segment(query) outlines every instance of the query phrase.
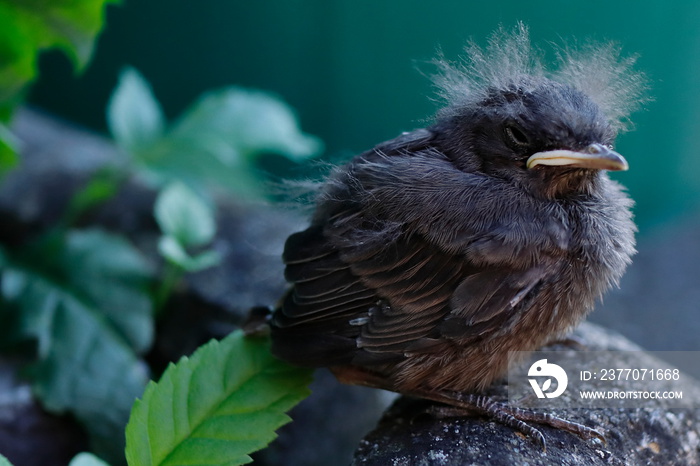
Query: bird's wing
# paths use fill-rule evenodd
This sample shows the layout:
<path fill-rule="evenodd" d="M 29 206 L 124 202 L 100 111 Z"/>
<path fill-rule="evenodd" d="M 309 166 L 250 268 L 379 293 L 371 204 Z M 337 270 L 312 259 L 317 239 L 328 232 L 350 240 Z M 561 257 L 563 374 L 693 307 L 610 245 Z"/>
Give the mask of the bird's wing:
<path fill-rule="evenodd" d="M 516 314 L 516 308 L 525 304 L 528 296 L 543 277 L 538 269 L 516 271 L 474 264 L 467 255 L 450 253 L 438 247 L 408 225 L 390 226 L 367 222 L 352 203 L 346 203 L 327 221 L 290 236 L 285 246 L 284 259 L 286 265 L 285 276 L 293 285 L 272 318 L 273 351 L 282 358 L 301 365 L 326 366 L 345 364 L 376 364 L 404 358 L 408 354 L 438 351 L 443 345 L 462 344 L 498 330 Z M 338 238 L 347 239 L 350 234 L 356 236 L 350 240 L 337 242 Z"/>
<path fill-rule="evenodd" d="M 330 246 L 319 226 L 291 236 L 287 244 L 286 261 L 286 278 L 294 285 L 273 317 L 274 344 L 278 355 L 289 361 L 304 365 L 323 366 L 353 363 L 363 365 L 402 359 L 406 355 L 439 351 L 444 345 L 463 344 L 477 340 L 508 325 L 520 307 L 525 306 L 543 277 L 542 271 L 536 268 L 523 271 L 476 267 L 467 260 L 448 254 L 416 236 L 403 236 L 383 247 L 338 249 Z"/>

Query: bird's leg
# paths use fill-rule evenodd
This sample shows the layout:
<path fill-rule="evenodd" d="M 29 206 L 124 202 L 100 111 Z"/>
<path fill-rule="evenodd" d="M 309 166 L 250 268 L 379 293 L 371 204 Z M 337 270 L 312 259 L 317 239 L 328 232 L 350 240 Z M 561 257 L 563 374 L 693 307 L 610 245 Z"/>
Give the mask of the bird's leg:
<path fill-rule="evenodd" d="M 420 389 L 400 390 L 401 394 L 438 402 L 447 405 L 443 409 L 439 408 L 432 412 L 446 414 L 451 417 L 458 417 L 468 411 L 485 415 L 530 437 L 545 450 L 546 444 L 544 436 L 540 430 L 528 424 L 527 422 L 546 425 L 575 434 L 586 440 L 596 438 L 605 443 L 605 437 L 597 430 L 578 423 L 560 418 L 547 413 L 540 413 L 506 405 L 488 396 L 446 390 Z M 362 368 L 351 366 L 338 366 L 331 369 L 341 383 L 356 384 L 393 391 L 397 391 L 396 387 L 391 386 L 385 377 L 381 375 Z"/>
<path fill-rule="evenodd" d="M 501 423 L 529 436 L 542 447 L 546 449 L 546 442 L 541 431 L 527 423 L 543 424 L 575 434 L 586 440 L 596 438 L 605 443 L 605 437 L 597 430 L 578 423 L 560 418 L 547 413 L 540 413 L 506 405 L 487 396 L 443 390 L 418 390 L 406 394 L 440 402 L 461 409 L 480 413 L 492 418 Z"/>
<path fill-rule="evenodd" d="M 463 417 L 466 411 L 479 413 L 528 436 L 536 443 L 544 449 L 546 449 L 546 442 L 544 437 L 540 430 L 526 423 L 504 410 L 504 405 L 495 401 L 491 398 L 487 396 L 468 394 L 464 394 L 460 400 L 460 406 L 448 405 L 435 406 L 429 411 L 439 417 Z"/>

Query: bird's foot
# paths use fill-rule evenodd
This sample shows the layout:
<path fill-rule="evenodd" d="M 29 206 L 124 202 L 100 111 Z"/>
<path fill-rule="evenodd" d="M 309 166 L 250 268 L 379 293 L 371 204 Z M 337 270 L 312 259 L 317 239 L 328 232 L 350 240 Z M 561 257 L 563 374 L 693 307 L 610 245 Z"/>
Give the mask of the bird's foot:
<path fill-rule="evenodd" d="M 430 409 L 429 413 L 434 416 L 449 417 L 463 417 L 466 412 L 482 414 L 530 437 L 546 451 L 546 443 L 544 435 L 540 430 L 528 423 L 546 425 L 575 434 L 585 440 L 597 439 L 606 444 L 605 436 L 596 429 L 546 413 L 541 413 L 510 406 L 487 396 L 447 390 L 423 389 L 400 390 L 403 395 L 439 402 L 443 404 Z M 332 368 L 335 375 L 342 383 L 356 384 L 396 391 L 381 375 L 364 369 L 350 366 Z"/>
<path fill-rule="evenodd" d="M 546 413 L 532 411 L 508 406 L 497 402 L 492 402 L 499 407 L 491 408 L 504 412 L 506 416 L 510 416 L 515 419 L 541 434 L 538 430 L 526 423 L 532 423 L 548 425 L 557 429 L 566 431 L 576 435 L 585 440 L 597 439 L 605 445 L 606 441 L 604 434 L 598 430 L 573 421 L 565 419 Z M 543 448 L 546 446 L 542 443 Z"/>
<path fill-rule="evenodd" d="M 418 393 L 415 395 L 447 404 L 448 406 L 435 407 L 432 412 L 438 416 L 451 417 L 463 416 L 465 410 L 482 414 L 530 437 L 546 451 L 546 443 L 544 435 L 538 428 L 534 427 L 530 423 L 546 425 L 575 434 L 585 440 L 597 439 L 606 444 L 605 436 L 596 429 L 546 413 L 542 413 L 509 406 L 486 396 L 457 392 L 443 391 L 431 392 Z"/>

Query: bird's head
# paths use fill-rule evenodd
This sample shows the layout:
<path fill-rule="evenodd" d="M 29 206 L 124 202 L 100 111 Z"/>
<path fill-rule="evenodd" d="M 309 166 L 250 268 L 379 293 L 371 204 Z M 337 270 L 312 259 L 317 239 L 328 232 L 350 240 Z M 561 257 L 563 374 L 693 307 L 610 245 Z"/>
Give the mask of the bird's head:
<path fill-rule="evenodd" d="M 628 168 L 627 161 L 612 149 L 616 132 L 595 103 L 584 93 L 568 85 L 561 84 L 546 78 L 528 78 L 526 82 L 514 83 L 504 89 L 491 89 L 487 97 L 446 122 L 442 127 L 455 146 L 448 153 L 458 167 L 512 180 L 546 196 L 564 195 L 572 191 L 588 190 L 600 170 L 624 170 Z"/>
<path fill-rule="evenodd" d="M 603 170 L 628 170 L 627 160 L 612 149 L 616 135 L 623 129 L 627 113 L 638 103 L 643 87 L 641 75 L 629 73 L 630 62 L 621 64 L 612 48 L 590 48 L 584 57 L 560 56 L 560 70 L 555 73 L 547 73 L 530 47 L 526 29 L 521 25 L 514 35 L 502 32 L 494 37 L 486 53 L 473 46 L 469 49 L 469 61 L 458 67 L 440 61 L 443 71 L 439 84 L 449 104 L 438 116 L 437 129 L 442 149 L 458 168 L 504 178 L 520 184 L 537 195 L 556 197 L 575 192 L 590 192 Z M 596 75 L 597 66 L 606 67 Z"/>

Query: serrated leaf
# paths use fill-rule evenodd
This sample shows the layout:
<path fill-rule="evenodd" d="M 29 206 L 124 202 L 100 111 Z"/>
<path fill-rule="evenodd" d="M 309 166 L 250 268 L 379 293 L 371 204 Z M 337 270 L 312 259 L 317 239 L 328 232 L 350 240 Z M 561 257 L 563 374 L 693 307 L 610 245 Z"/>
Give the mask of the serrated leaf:
<path fill-rule="evenodd" d="M 11 100 L 29 82 L 35 77 L 37 70 L 36 62 L 37 56 L 41 50 L 53 47 L 60 47 L 71 58 L 78 67 L 84 67 L 92 54 L 95 37 L 103 26 L 105 6 L 109 3 L 117 3 L 113 0 L 40 0 L 31 2 L 21 1 L 0 1 L 0 106 Z"/>
<path fill-rule="evenodd" d="M 127 441 L 126 456 L 130 466 L 183 465 L 235 465 L 250 462 L 249 454 L 265 446 L 276 437 L 275 430 L 291 419 L 284 413 L 307 396 L 312 372 L 307 369 L 295 368 L 275 359 L 269 352 L 269 340 L 261 338 L 247 338 L 238 330 L 221 341 L 213 341 L 200 348 L 189 358 L 183 358 L 175 365 L 169 366 L 157 384 L 151 381 L 143 396 L 134 405 L 126 432 Z"/>
<path fill-rule="evenodd" d="M 184 247 L 195 247 L 204 245 L 212 240 L 216 231 L 216 224 L 212 208 L 198 195 L 182 183 L 174 182 L 161 191 L 155 203 L 154 212 L 155 217 L 163 233 L 174 238 Z"/>
<path fill-rule="evenodd" d="M 101 459 L 90 453 L 86 452 L 82 452 L 77 455 L 73 458 L 69 464 L 69 466 L 110 466 L 105 462 L 101 460 Z"/>
<path fill-rule="evenodd" d="M 50 237 L 19 252 L 8 255 L 2 277 L 4 297 L 18 308 L 16 335 L 36 340 L 38 345 L 37 359 L 30 372 L 34 389 L 46 408 L 57 413 L 70 412 L 85 425 L 93 443 L 93 449 L 102 455 L 111 458 L 119 458 L 123 445 L 122 434 L 133 400 L 141 394 L 147 380 L 145 366 L 138 358 L 137 353 L 149 348 L 152 337 L 151 303 L 145 286 L 149 277 L 148 268 L 136 251 L 121 239 L 98 231 L 70 232 L 65 236 Z"/>
<path fill-rule="evenodd" d="M 149 85 L 142 75 L 132 68 L 128 68 L 121 72 L 118 85 L 110 99 L 107 110 L 107 121 L 111 133 L 119 145 L 133 154 L 148 148 L 162 137 L 165 121 L 162 110 Z"/>

